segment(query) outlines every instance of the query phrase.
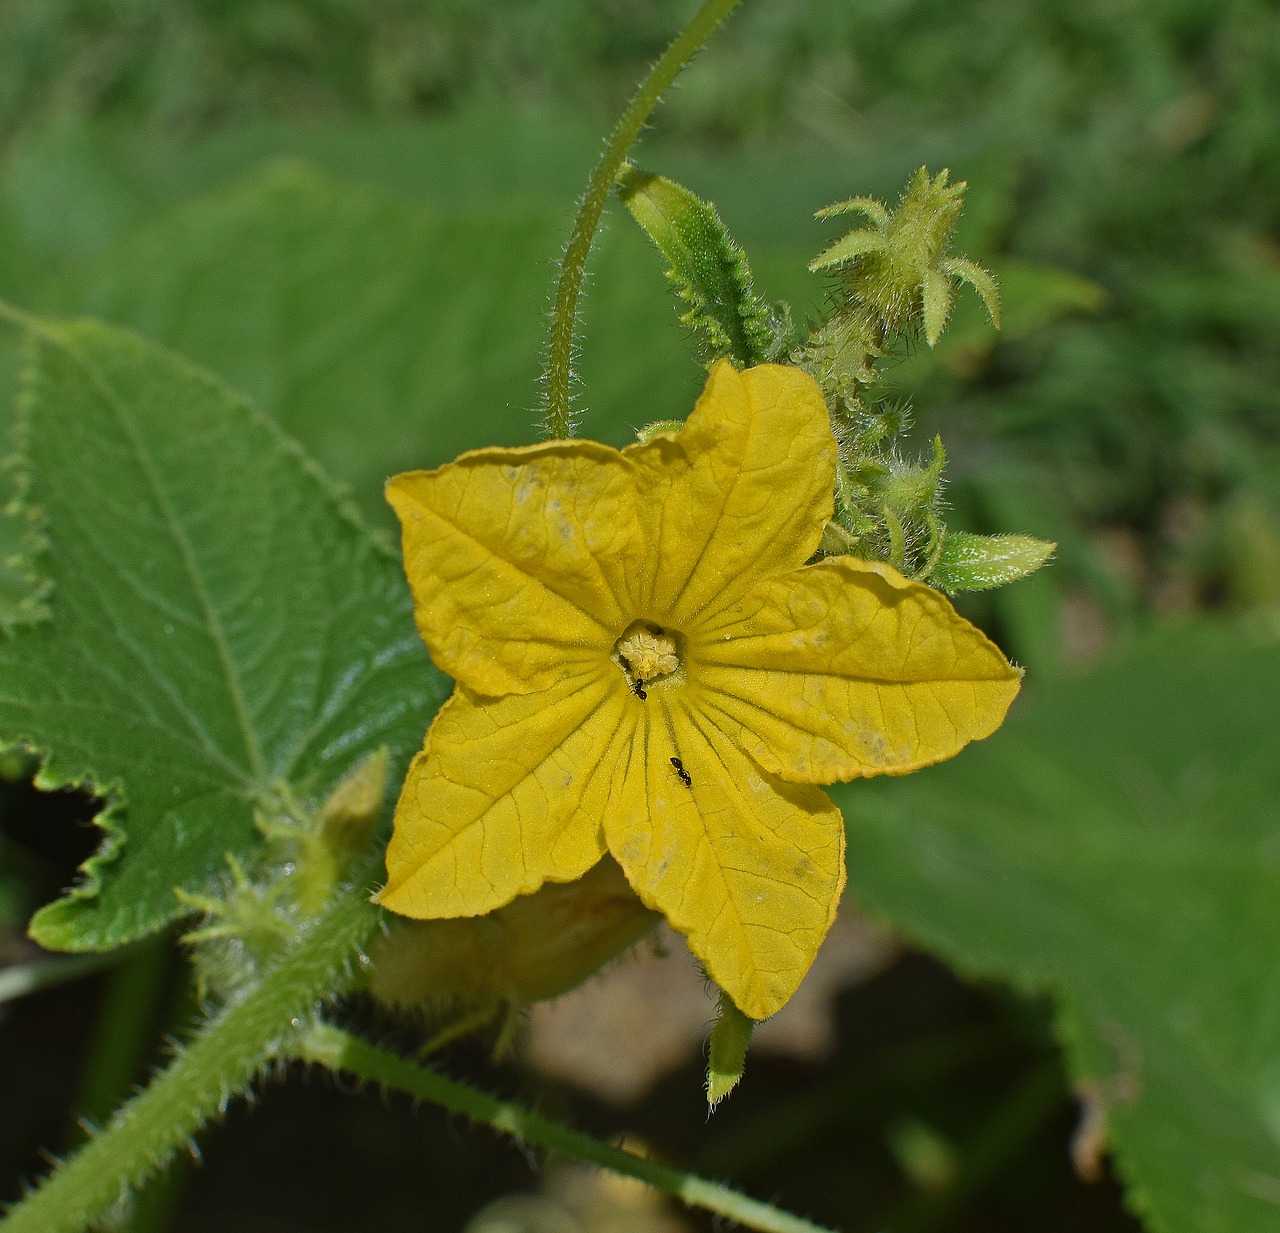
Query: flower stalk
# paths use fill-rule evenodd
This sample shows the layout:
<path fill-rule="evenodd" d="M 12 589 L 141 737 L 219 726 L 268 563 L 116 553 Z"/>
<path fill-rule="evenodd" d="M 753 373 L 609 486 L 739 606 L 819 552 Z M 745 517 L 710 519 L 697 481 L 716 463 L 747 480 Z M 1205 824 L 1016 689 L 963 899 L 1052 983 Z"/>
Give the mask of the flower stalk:
<path fill-rule="evenodd" d="M 760 1233 L 828 1233 L 822 1227 L 722 1185 L 605 1144 L 525 1108 L 446 1077 L 426 1067 L 422 1067 L 327 1024 L 316 1024 L 298 1040 L 294 1057 L 348 1073 L 360 1079 L 435 1104 L 532 1145 L 639 1180 L 678 1199 Z"/>

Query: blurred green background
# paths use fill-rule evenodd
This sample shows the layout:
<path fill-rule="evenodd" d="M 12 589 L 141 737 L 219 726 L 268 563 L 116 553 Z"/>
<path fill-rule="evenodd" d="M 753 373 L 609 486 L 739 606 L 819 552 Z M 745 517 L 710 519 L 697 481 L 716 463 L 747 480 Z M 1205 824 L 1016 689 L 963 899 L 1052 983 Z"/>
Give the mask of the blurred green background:
<path fill-rule="evenodd" d="M 1002 275 L 1008 326 L 997 338 L 970 303 L 938 353 L 916 356 L 893 375 L 896 392 L 915 398 L 922 429 L 946 429 L 958 524 L 1034 531 L 1063 545 L 1053 573 L 998 600 L 1012 652 L 1034 667 L 1095 646 L 1146 612 L 1273 603 L 1280 594 L 1277 439 L 1280 302 L 1277 15 L 1271 3 L 836 3 L 747 4 L 674 91 L 640 157 L 714 200 L 752 257 L 764 290 L 805 310 L 824 295 L 803 265 L 834 233 L 807 220 L 814 208 L 856 192 L 892 197 L 921 162 L 972 182 L 958 246 Z M 687 14 L 688 3 L 130 3 L 13 3 L 0 8 L 0 290 L 16 302 L 62 312 L 92 311 L 159 337 L 224 374 L 294 430 L 380 516 L 379 481 L 406 464 L 438 461 L 471 444 L 530 439 L 543 311 L 568 212 L 601 138 L 645 65 Z M 612 220 L 594 266 L 583 361 L 585 432 L 620 442 L 630 425 L 682 411 L 699 382 L 663 297 L 659 265 L 626 219 Z"/>
<path fill-rule="evenodd" d="M 853 193 L 892 198 L 921 163 L 971 183 L 956 246 L 1002 279 L 1006 325 L 998 335 L 966 297 L 942 345 L 901 357 L 885 384 L 914 403 L 921 439 L 941 431 L 949 451 L 951 525 L 979 531 L 1026 531 L 1060 543 L 1057 560 L 1034 579 L 964 605 L 1028 671 L 1026 709 L 973 762 L 844 794 L 856 897 L 971 977 L 1006 980 L 1048 1001 L 971 990 L 919 957 L 841 1002 L 843 1061 L 828 1073 L 761 1075 L 712 1128 L 731 1139 L 736 1116 L 757 1127 L 747 1162 L 690 1144 L 697 1102 L 654 1099 L 636 1122 L 684 1161 L 707 1151 L 729 1177 L 847 1229 L 1131 1229 L 1116 1189 L 1072 1181 L 1066 1147 L 1073 1114 L 1062 1085 L 1089 1079 L 1108 1090 L 1129 1201 L 1158 1229 L 1264 1230 L 1280 1222 L 1280 997 L 1275 974 L 1280 876 L 1273 759 L 1280 552 L 1280 10 L 1264 0 L 749 0 L 671 93 L 637 159 L 712 199 L 751 258 L 761 291 L 813 313 L 825 290 L 804 266 L 837 233 L 811 212 Z M 534 440 L 540 347 L 556 257 L 601 139 L 647 64 L 695 8 L 688 0 L 203 0 L 12 0 L 0 4 L 0 297 L 41 313 L 97 315 L 138 329 L 213 369 L 279 419 L 387 531 L 383 478 L 478 445 Z M 613 209 L 591 269 L 581 367 L 584 433 L 621 445 L 635 425 L 685 413 L 702 380 L 653 253 L 623 211 Z M 998 1082 L 962 1067 L 855 1115 L 869 1022 L 922 1037 L 968 1027 L 976 1015 L 1013 1058 Z M 17 785 L 7 791 L 0 904 L 12 933 L 92 843 Z M 36 1143 L 57 1146 L 70 1097 L 64 1056 L 3 1121 L 5 1176 L 31 1174 Z M 386 1228 L 459 1227 L 486 1196 L 522 1184 L 504 1148 L 437 1225 L 412 1221 L 432 1186 L 406 1169 L 400 1197 L 378 1217 Z M 932 1192 L 889 1146 L 910 1103 L 956 1149 L 959 1181 Z M 14 1063 L 57 1016 L 91 1013 L 96 985 L 21 1007 L 4 1025 Z M 275 1184 L 212 1166 L 175 1228 L 225 1227 L 227 1193 Z M 243 1229 L 329 1228 L 341 1206 L 304 1217 L 235 1207 Z M 20 359 L 14 335 L 0 334 L 0 425 L 9 418 Z M 353 1146 L 334 1132 L 295 1168 L 309 1173 Z M 1151 1072 L 1128 1099 L 1115 1077 L 1134 1053 Z M 0 606 L 21 601 L 21 582 L 0 573 Z M 1034 1104 L 1046 1065 L 1056 1077 L 1051 1099 Z M 575 1117 L 613 1127 L 601 1111 L 573 1104 Z M 1053 1038 L 1066 1045 L 1068 1077 L 1057 1076 Z M 458 1163 L 448 1139 L 421 1150 Z"/>

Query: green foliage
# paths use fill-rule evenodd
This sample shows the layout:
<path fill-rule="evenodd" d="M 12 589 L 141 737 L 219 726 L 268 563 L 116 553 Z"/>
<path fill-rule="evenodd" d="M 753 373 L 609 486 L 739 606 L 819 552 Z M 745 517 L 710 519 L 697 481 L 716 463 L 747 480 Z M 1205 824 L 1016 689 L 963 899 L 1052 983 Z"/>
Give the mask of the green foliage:
<path fill-rule="evenodd" d="M 530 365 L 541 331 L 535 314 L 516 328 L 506 329 L 507 302 L 492 289 L 500 284 L 521 303 L 544 294 L 542 261 L 554 235 L 553 220 L 543 212 L 492 217 L 467 212 L 446 217 L 405 200 L 341 183 L 303 164 L 277 164 L 187 205 L 105 253 L 80 300 L 94 314 L 129 324 L 213 369 L 269 412 L 286 430 L 300 434 L 319 463 L 354 485 L 365 516 L 390 529 L 393 524 L 381 496 L 382 480 L 399 467 L 443 460 L 497 432 L 513 445 L 524 436 L 519 422 L 487 412 L 480 421 L 446 413 L 446 408 L 501 405 L 515 388 L 534 395 Z"/>
<path fill-rule="evenodd" d="M 848 788 L 852 875 L 860 896 L 965 971 L 1055 993 L 1074 1073 L 1109 1114 L 1119 1170 L 1158 1231 L 1270 1229 L 1275 1191 L 1274 950 L 1273 774 L 1260 744 L 1276 683 L 1274 645 L 1240 635 L 1166 635 L 1078 684 L 1049 684 L 1085 624 L 1121 640 L 1158 608 L 1280 605 L 1280 368 L 1280 133 L 1273 93 L 1280 66 L 1280 15 L 1264 1 L 1163 0 L 1136 8 L 1092 0 L 929 0 L 887 7 L 819 0 L 799 6 L 749 5 L 668 106 L 663 130 L 645 157 L 722 203 L 762 285 L 815 313 L 798 220 L 855 183 L 870 226 L 845 243 L 841 272 L 882 261 L 888 197 L 915 166 L 945 162 L 973 184 L 955 243 L 999 272 L 1005 330 L 996 337 L 975 297 L 921 289 L 900 346 L 884 348 L 848 320 L 825 340 L 858 410 L 846 419 L 845 518 L 828 549 L 878 555 L 951 590 L 1006 580 L 1047 548 L 1009 527 L 1061 541 L 1055 567 L 1019 586 L 974 596 L 970 608 L 1030 670 L 1026 714 L 953 765 L 905 781 Z M 549 261 L 563 240 L 563 202 L 581 185 L 595 130 L 546 120 L 545 99 L 610 106 L 691 6 L 664 0 L 645 8 L 571 0 L 540 3 L 175 5 L 34 2 L 0 10 L 0 132 L 9 140 L 0 188 L 0 292 L 37 310 L 89 311 L 138 328 L 246 390 L 382 520 L 381 480 L 394 469 L 437 462 L 470 445 L 527 439 Z M 53 666 L 41 707 L 50 727 L 96 700 L 127 650 L 106 617 L 146 607 L 126 589 L 149 565 L 172 574 L 172 542 L 145 516 L 121 556 L 91 562 L 84 589 L 60 527 L 98 524 L 79 500 L 136 464 L 99 451 L 88 468 L 72 436 L 33 445 L 33 459 L 58 457 L 47 494 L 53 621 L 0 640 L 1 713 L 13 706 L 11 681 Z M 614 226 L 594 262 L 587 304 L 584 433 L 621 443 L 636 425 L 681 410 L 697 383 L 639 237 Z M 144 764 L 125 758 L 108 721 L 46 764 L 46 782 L 94 773 L 129 841 L 102 868 L 102 901 L 73 901 L 76 930 L 113 895 L 172 915 L 179 901 L 141 877 L 176 818 L 163 794 L 197 787 L 162 741 Z M 273 430 L 171 357 L 146 352 L 185 392 L 145 421 L 179 454 L 193 414 L 222 399 L 262 446 L 252 458 L 185 452 L 186 478 L 214 476 L 228 501 L 192 507 L 203 527 L 240 518 L 273 475 L 305 491 L 317 539 L 349 525 Z M 215 767 L 230 808 L 209 821 L 189 894 L 236 897 L 222 848 L 241 852 L 247 902 L 265 889 L 261 820 L 284 820 L 284 793 L 255 797 Z M 127 677 L 126 717 L 170 717 L 218 679 L 206 655 Z M 0 626 L 38 613 L 30 524 L 0 518 Z M 35 414 L 103 420 L 69 356 L 46 341 L 37 360 L 49 396 Z M 306 817 L 377 739 L 290 775 Z M 0 429 L 19 377 L 16 333 L 0 330 Z M 417 742 L 437 694 L 431 684 L 401 735 L 399 757 Z M 381 127 L 368 120 L 426 116 L 432 127 Z M 303 119 L 306 130 L 225 122 Z M 317 576 L 336 586 L 339 564 L 319 563 Z M 86 117 L 136 129 L 85 128 Z"/>
<path fill-rule="evenodd" d="M 53 620 L 0 641 L 0 734 L 42 754 L 41 785 L 83 784 L 109 798 L 100 821 L 108 840 L 86 867 L 86 883 L 37 915 L 32 929 L 44 944 L 65 949 L 103 949 L 152 932 L 185 911 L 173 892 L 210 893 L 222 883 L 228 856 L 244 856 L 256 846 L 255 811 L 271 817 L 281 790 L 318 803 L 361 758 L 385 744 L 401 767 L 445 692 L 412 627 L 406 591 L 396 561 L 382 554 L 297 448 L 239 398 L 183 361 L 124 333 L 100 325 L 37 326 L 26 401 L 29 481 L 26 500 L 45 520 Z"/>
<path fill-rule="evenodd" d="M 1058 1005 L 1060 1031 L 1076 1081 L 1104 1109 L 1120 1172 L 1132 1186 L 1131 1200 L 1158 1233 L 1259 1232 L 1275 1225 L 1279 1029 L 1273 1010 L 1280 986 L 1274 959 L 1280 948 L 1280 872 L 1275 859 L 1274 805 L 1280 781 L 1267 715 L 1280 688 L 1280 643 L 1265 628 L 1204 625 L 1162 630 L 1073 684 L 1035 695 L 1002 732 L 954 761 L 899 782 L 850 785 L 838 794 L 848 822 L 850 879 L 858 900 L 970 974 L 1010 981 L 1030 992 L 1050 991 Z"/>
<path fill-rule="evenodd" d="M 540 96 L 552 82 L 584 97 L 583 86 L 609 105 L 620 104 L 623 82 L 632 82 L 689 14 L 689 5 L 665 0 L 649 12 L 610 9 L 587 0 L 567 0 L 534 8 L 515 0 L 493 4 L 409 2 L 378 6 L 308 0 L 282 0 L 268 7 L 254 4 L 163 6 L 131 3 L 105 8 L 93 0 L 36 2 L 0 9 L 0 124 L 13 125 L 55 100 L 79 111 L 184 131 L 226 119 L 243 121 L 281 113 L 315 118 L 356 110 L 390 119 L 432 109 L 497 89 L 514 75 L 533 82 Z M 583 58 L 607 62 L 610 71 L 583 79 Z"/>
<path fill-rule="evenodd" d="M 0 329 L 0 413 L 0 634 L 41 619 L 47 612 L 44 601 L 48 587 L 40 572 L 39 557 L 44 544 L 38 513 L 21 507 L 20 499 L 26 484 L 25 468 L 21 464 L 17 425 L 10 422 L 19 398 L 21 348 L 15 331 Z"/>
<path fill-rule="evenodd" d="M 394 524 L 380 493 L 385 476 L 408 465 L 435 465 L 470 447 L 527 441 L 526 421 L 517 411 L 534 403 L 548 259 L 560 243 L 563 220 L 544 200 L 551 190 L 532 182 L 523 201 L 495 195 L 486 164 L 472 164 L 471 200 L 442 204 L 333 178 L 313 165 L 281 160 L 240 176 L 240 162 L 273 147 L 268 136 L 230 152 L 201 146 L 192 163 L 227 161 L 232 181 L 201 193 L 108 241 L 67 280 L 45 273 L 59 312 L 92 312 L 174 347 L 248 393 L 334 475 L 349 485 L 366 519 L 391 531 Z M 587 303 L 594 345 L 581 364 L 593 398 L 583 426 L 592 436 L 623 444 L 644 412 L 684 407 L 697 388 L 698 373 L 660 296 L 643 238 L 616 227 L 601 246 Z M 29 152 L 30 178 L 8 186 L 25 215 L 38 215 L 51 203 L 38 181 L 89 180 L 81 207 L 94 214 L 93 198 L 111 198 L 113 187 L 94 180 L 85 162 L 128 159 L 126 149 L 98 137 L 89 146 Z M 440 133 L 386 141 L 377 159 L 393 183 L 404 159 L 448 163 L 453 147 L 478 145 L 505 158 L 511 124 L 472 117 Z M 355 136 L 336 131 L 314 141 L 314 154 L 335 166 L 359 165 L 361 150 Z M 550 122 L 531 128 L 533 146 L 555 149 L 564 129 Z M 162 162 L 157 172 L 183 181 L 193 164 Z M 637 408 L 636 388 L 647 390 L 646 406 Z"/>
<path fill-rule="evenodd" d="M 850 366 L 861 369 L 883 354 L 884 339 L 920 327 L 930 347 L 935 346 L 951 312 L 952 281 L 966 281 L 978 291 L 997 329 L 999 325 L 999 297 L 991 275 L 967 259 L 948 256 L 948 249 L 960 212 L 967 183 L 949 184 L 947 169 L 932 177 L 921 167 L 909 184 L 898 207 L 892 212 L 871 197 L 856 197 L 819 210 L 817 218 L 825 219 L 851 213 L 866 215 L 872 226 L 851 231 L 810 263 L 812 271 L 839 271 L 839 300 L 833 316 L 850 316 L 866 333 L 866 357 Z"/>
<path fill-rule="evenodd" d="M 686 308 L 679 318 L 693 336 L 704 364 L 725 357 L 741 366 L 770 361 L 795 362 L 812 373 L 823 388 L 839 450 L 833 519 L 820 546 L 823 552 L 885 561 L 904 573 L 952 591 L 986 589 L 1024 578 L 1049 560 L 1054 545 L 1022 535 L 1017 544 L 969 535 L 948 543 L 941 496 L 946 452 L 937 436 L 928 463 L 904 459 L 901 447 L 911 421 L 906 405 L 871 402 L 867 395 L 891 353 L 923 332 L 932 348 L 950 316 L 953 280 L 972 283 L 998 326 L 998 298 L 993 276 L 966 259 L 947 255 L 966 184 L 949 185 L 946 170 L 934 178 L 920 168 L 894 212 L 870 197 L 853 198 L 818 212 L 819 219 L 855 212 L 870 217 L 874 227 L 852 232 L 809 265 L 811 270 L 838 270 L 842 277 L 824 319 L 805 333 L 797 330 L 785 303 L 771 310 L 754 292 L 746 256 L 733 240 L 713 207 L 676 182 L 632 168 L 621 178 L 618 194 L 667 262 L 667 275 Z M 661 429 L 650 423 L 637 432 L 642 441 Z"/>
<path fill-rule="evenodd" d="M 1047 561 L 1054 546 L 1026 535 L 979 536 L 964 532 L 948 531 L 943 538 L 930 578 L 931 582 L 944 591 L 953 592 L 983 590 L 1004 585 L 1031 574 Z"/>
<path fill-rule="evenodd" d="M 685 308 L 679 319 L 693 335 L 702 363 L 709 365 L 719 358 L 730 358 L 739 368 L 784 358 L 793 344 L 788 323 L 780 313 L 776 322 L 768 306 L 754 294 L 748 259 L 729 234 L 714 207 L 674 181 L 630 167 L 619 180 L 617 190 L 622 201 L 667 261 L 667 274 Z"/>

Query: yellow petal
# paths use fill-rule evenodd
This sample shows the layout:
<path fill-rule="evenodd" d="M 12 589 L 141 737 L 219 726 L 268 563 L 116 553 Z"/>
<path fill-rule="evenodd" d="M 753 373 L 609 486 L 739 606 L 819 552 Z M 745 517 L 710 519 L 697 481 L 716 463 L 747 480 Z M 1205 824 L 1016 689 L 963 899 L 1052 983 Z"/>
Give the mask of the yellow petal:
<path fill-rule="evenodd" d="M 762 584 L 717 623 L 689 635 L 690 697 L 762 766 L 793 782 L 823 783 L 880 773 L 904 773 L 952 756 L 969 741 L 987 736 L 998 727 L 1019 688 L 1020 674 L 985 635 L 958 615 L 941 593 L 904 578 L 888 566 L 835 557 Z"/>
<path fill-rule="evenodd" d="M 607 654 L 625 622 L 622 597 L 628 563 L 640 554 L 631 468 L 614 449 L 585 441 L 476 451 L 434 471 L 405 473 L 388 482 L 387 497 L 401 520 L 404 561 L 413 594 L 417 625 L 437 665 L 476 692 L 491 695 L 540 692 L 589 657 Z"/>
<path fill-rule="evenodd" d="M 541 693 L 481 699 L 460 686 L 435 717 L 422 752 L 413 760 L 396 809 L 394 833 L 387 855 L 388 882 L 377 901 L 393 912 L 422 919 L 482 914 L 535 890 L 546 881 L 567 881 L 580 877 L 603 856 L 601 821 L 616 804 L 618 760 L 628 752 L 637 703 L 607 660 L 608 672 L 582 672 Z"/>
<path fill-rule="evenodd" d="M 766 365 L 739 372 L 724 360 L 715 367 L 692 415 L 679 433 L 626 449 L 622 455 L 637 466 L 638 514 L 645 521 L 647 557 L 632 589 L 642 614 L 680 626 L 734 602 L 759 578 L 801 565 L 815 550 L 831 513 L 836 448 L 821 390 L 809 375 L 788 366 Z"/>
<path fill-rule="evenodd" d="M 776 1012 L 798 987 L 832 921 L 844 883 L 844 831 L 840 813 L 820 789 L 786 783 L 759 768 L 714 727 L 676 703 L 670 706 L 651 695 L 643 723 L 634 729 L 622 800 L 604 819 L 607 845 L 643 902 L 661 912 L 680 931 L 712 977 L 745 1014 L 760 1020 Z M 688 783 L 670 761 L 679 757 Z"/>

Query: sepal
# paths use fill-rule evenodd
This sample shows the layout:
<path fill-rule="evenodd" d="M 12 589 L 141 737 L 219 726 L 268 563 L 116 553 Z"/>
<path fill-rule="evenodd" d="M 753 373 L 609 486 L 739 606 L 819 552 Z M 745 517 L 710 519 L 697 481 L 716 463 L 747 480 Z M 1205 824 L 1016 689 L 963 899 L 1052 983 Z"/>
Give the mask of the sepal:
<path fill-rule="evenodd" d="M 702 359 L 708 366 L 725 357 L 741 368 L 781 359 L 793 346 L 790 312 L 770 306 L 754 292 L 751 272 L 745 253 L 734 241 L 714 207 L 678 183 L 629 165 L 618 181 L 619 197 L 669 264 L 667 274 L 685 308 L 679 319 L 692 331 Z"/>
<path fill-rule="evenodd" d="M 736 1087 L 744 1072 L 747 1049 L 756 1022 L 739 1009 L 723 990 L 720 995 L 717 1019 L 710 1035 L 706 1092 L 709 1108 L 713 1111 L 724 1098 Z"/>
<path fill-rule="evenodd" d="M 932 585 L 950 593 L 991 589 L 1016 581 L 1033 573 L 1050 560 L 1057 545 L 1027 535 L 1007 534 L 989 536 L 947 531 L 935 564 L 927 579 Z"/>

